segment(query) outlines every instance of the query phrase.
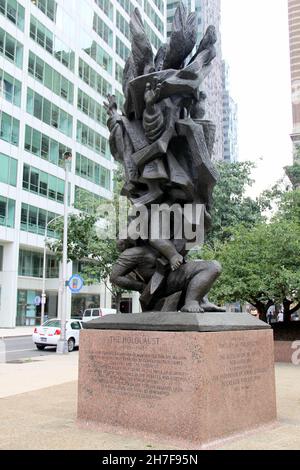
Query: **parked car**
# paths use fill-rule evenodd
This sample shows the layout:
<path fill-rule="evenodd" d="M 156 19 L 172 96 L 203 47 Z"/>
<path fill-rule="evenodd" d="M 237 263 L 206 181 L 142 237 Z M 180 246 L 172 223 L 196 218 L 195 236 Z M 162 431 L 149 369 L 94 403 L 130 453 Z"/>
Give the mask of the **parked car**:
<path fill-rule="evenodd" d="M 92 308 L 90 309 L 86 309 L 84 312 L 82 319 L 82 321 L 86 322 L 92 320 L 103 317 L 110 314 L 115 314 L 117 313 L 116 309 L 102 308 Z"/>
<path fill-rule="evenodd" d="M 53 319 L 45 322 L 40 326 L 35 328 L 32 337 L 32 339 L 38 350 L 44 350 L 48 346 L 55 347 L 60 339 L 61 331 L 61 321 L 57 319 Z M 74 348 L 79 346 L 79 334 L 82 327 L 82 321 L 75 319 L 71 319 L 66 321 L 66 337 L 68 345 L 68 351 L 70 352 L 74 350 Z"/>

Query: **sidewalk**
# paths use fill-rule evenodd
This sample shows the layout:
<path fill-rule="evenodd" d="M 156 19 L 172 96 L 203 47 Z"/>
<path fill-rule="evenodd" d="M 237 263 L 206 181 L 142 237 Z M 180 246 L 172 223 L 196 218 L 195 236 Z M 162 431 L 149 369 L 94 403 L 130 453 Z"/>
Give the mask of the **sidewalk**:
<path fill-rule="evenodd" d="M 63 356 L 44 356 L 24 364 L 0 364 L 0 433 L 0 449 L 79 449 L 96 450 L 181 449 L 180 444 L 173 442 L 163 441 L 150 436 L 106 428 L 79 427 L 76 420 L 77 404 L 77 368 L 78 352 Z M 276 364 L 277 399 L 278 409 L 278 422 L 271 426 L 259 429 L 215 444 L 216 449 L 248 450 L 261 449 L 275 450 L 300 449 L 300 404 L 299 400 L 300 382 L 300 368 L 289 364 Z M 38 439 L 32 437 L 38 435 Z"/>
<path fill-rule="evenodd" d="M 0 398 L 2 398 L 42 389 L 49 387 L 58 385 L 77 380 L 78 372 L 78 352 L 75 351 L 66 355 L 57 355 L 57 354 L 34 357 L 30 360 L 26 359 L 24 363 L 14 364 L 0 363 Z"/>
<path fill-rule="evenodd" d="M 5 338 L 21 336 L 28 336 L 32 335 L 34 328 L 33 326 L 25 327 L 7 328 L 0 328 L 0 338 Z"/>

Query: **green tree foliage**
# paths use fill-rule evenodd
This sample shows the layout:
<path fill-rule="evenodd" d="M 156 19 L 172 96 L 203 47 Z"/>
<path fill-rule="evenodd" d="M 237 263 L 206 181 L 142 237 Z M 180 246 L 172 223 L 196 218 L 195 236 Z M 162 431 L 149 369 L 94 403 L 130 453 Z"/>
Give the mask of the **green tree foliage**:
<path fill-rule="evenodd" d="M 220 243 L 212 249 L 206 246 L 205 257 L 218 259 L 221 263 L 223 268 L 222 275 L 210 294 L 216 302 L 223 303 L 237 301 L 248 302 L 255 306 L 260 313 L 262 319 L 265 319 L 266 313 L 270 305 L 277 304 L 284 304 L 285 321 L 290 321 L 290 315 L 300 307 L 300 278 L 299 274 L 300 258 L 300 231 L 297 223 L 282 219 L 268 223 L 261 223 L 249 229 L 244 226 L 239 226 L 234 229 L 232 238 L 224 243 Z"/>
<path fill-rule="evenodd" d="M 242 224 L 246 227 L 250 228 L 258 222 L 263 220 L 262 211 L 266 205 L 266 200 L 252 199 L 245 195 L 247 188 L 252 185 L 251 172 L 254 167 L 253 163 L 249 162 L 227 163 L 221 162 L 216 165 L 220 175 L 218 183 L 215 188 L 213 197 L 212 220 L 212 225 L 210 230 L 207 235 L 207 242 L 211 245 L 219 241 L 224 241 L 230 238 L 232 232 L 232 228 L 237 225 Z"/>
<path fill-rule="evenodd" d="M 285 320 L 289 321 L 290 317 L 300 306 L 300 277 L 299 273 L 300 259 L 300 188 L 290 192 L 283 183 L 279 183 L 270 190 L 264 191 L 257 201 L 245 196 L 246 189 L 252 184 L 250 176 L 253 165 L 248 162 L 235 164 L 219 164 L 220 181 L 215 190 L 214 195 L 213 224 L 211 232 L 201 254 L 206 259 L 216 259 L 221 262 L 223 269 L 222 275 L 210 293 L 210 297 L 216 302 L 223 304 L 229 302 L 248 302 L 255 306 L 260 313 L 262 319 L 266 318 L 267 309 L 274 304 L 284 305 Z M 266 210 L 274 214 L 269 223 L 263 215 Z M 194 253 L 193 257 L 199 257 L 199 253 Z"/>
<path fill-rule="evenodd" d="M 293 165 L 285 167 L 285 171 L 291 182 L 294 189 L 296 189 L 300 187 L 300 164 L 298 163 L 294 163 Z"/>
<path fill-rule="evenodd" d="M 122 174 L 119 169 L 115 174 L 113 199 L 108 207 L 108 201 L 104 200 L 97 207 L 93 206 L 92 201 L 83 200 L 83 208 L 89 207 L 89 213 L 84 210 L 80 212 L 70 214 L 68 222 L 68 259 L 71 261 L 80 261 L 82 268 L 81 274 L 84 280 L 87 285 L 95 284 L 103 282 L 113 295 L 118 310 L 119 312 L 120 303 L 123 290 L 110 285 L 109 280 L 112 266 L 118 258 L 119 254 L 116 237 L 105 237 L 109 229 L 116 235 L 119 206 L 119 199 L 122 183 Z M 49 246 L 52 252 L 56 254 L 57 258 L 61 260 L 62 256 L 63 234 L 63 223 L 60 219 L 55 225 L 55 229 L 60 236 L 58 240 L 53 240 L 49 242 Z"/>
<path fill-rule="evenodd" d="M 300 189 L 295 189 L 295 190 L 282 193 L 281 197 L 278 203 L 278 210 L 274 217 L 274 220 L 283 220 L 293 222 L 299 225 L 300 230 Z"/>

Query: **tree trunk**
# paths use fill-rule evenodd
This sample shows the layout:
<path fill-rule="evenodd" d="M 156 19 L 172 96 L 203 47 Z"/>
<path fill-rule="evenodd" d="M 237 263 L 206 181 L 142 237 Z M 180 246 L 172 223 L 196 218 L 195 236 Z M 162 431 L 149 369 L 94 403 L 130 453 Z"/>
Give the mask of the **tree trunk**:
<path fill-rule="evenodd" d="M 284 314 L 284 323 L 289 323 L 291 320 L 291 313 L 292 313 L 290 309 L 292 302 L 290 300 L 286 299 L 283 300 Z"/>
<path fill-rule="evenodd" d="M 117 313 L 121 313 L 120 311 L 120 307 L 122 296 L 122 294 L 121 293 L 117 293 L 116 295 L 115 293 L 115 297 L 116 307 Z"/>
<path fill-rule="evenodd" d="M 256 308 L 259 314 L 259 319 L 267 323 L 267 312 L 270 306 L 274 305 L 273 301 L 270 300 L 266 303 L 264 303 L 258 300 L 252 300 L 250 303 Z"/>
<path fill-rule="evenodd" d="M 259 319 L 264 322 L 267 323 L 267 314 L 266 316 L 267 310 L 262 306 L 258 307 L 256 307 L 259 313 Z"/>
<path fill-rule="evenodd" d="M 297 312 L 300 308 L 300 304 L 299 302 L 296 306 L 291 309 L 290 308 L 290 313 L 292 314 Z"/>

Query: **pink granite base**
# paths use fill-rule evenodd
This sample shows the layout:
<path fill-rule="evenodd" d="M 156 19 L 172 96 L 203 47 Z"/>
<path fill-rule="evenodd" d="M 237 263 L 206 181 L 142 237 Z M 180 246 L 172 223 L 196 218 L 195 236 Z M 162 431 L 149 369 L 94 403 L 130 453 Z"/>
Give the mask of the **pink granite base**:
<path fill-rule="evenodd" d="M 82 330 L 80 340 L 78 418 L 81 422 L 102 425 L 117 426 L 132 432 L 139 431 L 182 440 L 200 445 L 270 423 L 276 419 L 273 335 L 271 330 L 234 331 L 206 333 L 184 332 L 156 332 L 93 330 Z"/>
<path fill-rule="evenodd" d="M 284 341 L 275 341 L 274 344 L 274 348 L 275 362 L 289 363 L 292 364 L 292 359 L 293 353 L 296 351 L 293 348 L 294 341 L 286 341 L 282 340 Z"/>

